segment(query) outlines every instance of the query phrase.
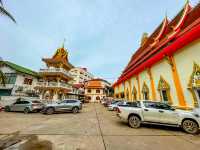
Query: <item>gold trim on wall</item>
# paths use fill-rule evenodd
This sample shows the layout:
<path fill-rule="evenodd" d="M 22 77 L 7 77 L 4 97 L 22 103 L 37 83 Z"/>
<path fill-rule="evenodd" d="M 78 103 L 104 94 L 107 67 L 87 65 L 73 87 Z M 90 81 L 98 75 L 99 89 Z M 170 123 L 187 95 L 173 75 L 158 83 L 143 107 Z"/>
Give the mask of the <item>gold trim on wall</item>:
<path fill-rule="evenodd" d="M 193 67 L 193 71 L 190 77 L 188 85 L 188 89 L 191 93 L 193 98 L 193 103 L 194 107 L 199 107 L 199 104 L 197 99 L 197 95 L 195 93 L 195 89 L 200 88 L 200 66 L 195 62 L 194 61 Z"/>
<path fill-rule="evenodd" d="M 163 100 L 161 92 L 163 91 L 161 90 L 165 90 L 167 92 L 167 96 L 169 101 L 168 102 L 169 104 L 173 104 L 172 101 L 170 91 L 170 86 L 168 82 L 161 76 L 160 75 L 160 79 L 158 85 L 158 90 L 160 94 L 160 99 Z"/>

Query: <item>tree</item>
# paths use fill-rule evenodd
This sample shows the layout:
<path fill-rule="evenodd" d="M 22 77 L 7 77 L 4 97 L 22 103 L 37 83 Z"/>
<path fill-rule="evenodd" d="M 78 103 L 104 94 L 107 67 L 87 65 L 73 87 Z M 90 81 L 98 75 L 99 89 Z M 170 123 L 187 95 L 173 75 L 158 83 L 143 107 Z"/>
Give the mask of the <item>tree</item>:
<path fill-rule="evenodd" d="M 0 1 L 0 15 L 2 15 L 6 16 L 12 20 L 12 21 L 16 23 L 16 21 L 14 17 L 5 9 L 3 5 L 3 1 L 1 0 Z"/>

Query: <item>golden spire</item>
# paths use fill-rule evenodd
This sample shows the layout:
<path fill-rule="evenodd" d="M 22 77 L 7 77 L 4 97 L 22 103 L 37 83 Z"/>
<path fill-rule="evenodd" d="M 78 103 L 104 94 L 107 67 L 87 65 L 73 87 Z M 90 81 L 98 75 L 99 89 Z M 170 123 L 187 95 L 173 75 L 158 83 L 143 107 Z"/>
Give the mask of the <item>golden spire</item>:
<path fill-rule="evenodd" d="M 62 48 L 64 48 L 66 40 L 65 37 L 62 45 Z"/>

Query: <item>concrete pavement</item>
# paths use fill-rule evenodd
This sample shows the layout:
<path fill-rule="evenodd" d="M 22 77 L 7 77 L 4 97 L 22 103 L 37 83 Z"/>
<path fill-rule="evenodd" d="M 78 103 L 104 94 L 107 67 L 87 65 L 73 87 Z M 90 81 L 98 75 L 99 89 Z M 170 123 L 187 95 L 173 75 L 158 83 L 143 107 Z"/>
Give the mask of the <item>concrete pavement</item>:
<path fill-rule="evenodd" d="M 175 128 L 164 127 L 156 126 L 144 126 L 139 129 L 133 129 L 128 127 L 126 123 L 121 122 L 116 116 L 114 112 L 110 112 L 105 109 L 102 105 L 98 104 L 86 104 L 83 109 L 81 113 L 75 115 L 71 113 L 57 114 L 49 116 L 36 113 L 26 115 L 22 113 L 12 113 L 0 112 L 0 138 L 14 132 L 19 131 L 23 135 L 37 135 L 40 139 L 49 141 L 53 143 L 54 149 L 63 150 L 134 150 L 161 150 L 175 150 L 179 149 L 184 150 L 195 150 L 199 149 L 200 143 L 200 135 L 196 136 L 186 134 L 179 129 Z"/>

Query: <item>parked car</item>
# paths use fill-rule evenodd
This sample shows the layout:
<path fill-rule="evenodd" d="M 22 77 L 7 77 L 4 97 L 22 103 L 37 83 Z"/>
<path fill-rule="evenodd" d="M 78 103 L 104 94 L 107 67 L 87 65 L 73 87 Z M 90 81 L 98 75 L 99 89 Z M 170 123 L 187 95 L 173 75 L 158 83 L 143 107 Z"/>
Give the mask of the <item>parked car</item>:
<path fill-rule="evenodd" d="M 160 102 L 144 101 L 138 101 L 134 103 L 136 104 L 135 105 L 129 106 L 123 106 L 118 108 L 118 111 L 117 116 L 121 119 L 127 122 L 128 122 L 129 126 L 133 128 L 139 128 L 142 123 L 147 124 L 157 124 L 161 125 L 170 126 L 180 127 L 186 132 L 191 134 L 195 134 L 199 132 L 200 124 L 200 114 L 196 111 L 188 111 L 180 110 L 176 109 L 165 103 Z"/>
<path fill-rule="evenodd" d="M 27 114 L 31 112 L 38 112 L 42 110 L 44 106 L 45 105 L 41 102 L 37 100 L 23 99 L 22 97 L 19 101 L 19 99 L 14 103 L 10 105 L 5 106 L 5 111 L 9 112 L 13 111 L 14 112 L 25 112 L 23 113 Z"/>
<path fill-rule="evenodd" d="M 114 100 L 110 101 L 112 100 L 107 100 L 106 102 L 105 100 L 104 106 L 107 107 L 110 105 L 118 102 L 122 100 Z"/>
<path fill-rule="evenodd" d="M 105 100 L 104 103 L 101 103 L 105 106 L 103 107 L 109 107 L 107 106 L 112 103 L 111 102 L 110 100 Z"/>
<path fill-rule="evenodd" d="M 82 108 L 82 104 L 79 100 L 75 100 L 71 99 L 69 100 L 65 100 L 58 102 L 50 104 L 47 104 L 42 111 L 45 115 L 46 114 L 50 115 L 55 113 L 56 112 L 66 112 L 70 111 L 74 113 L 78 113 Z"/>
<path fill-rule="evenodd" d="M 108 105 L 108 110 L 111 111 L 116 111 L 118 107 L 118 106 L 122 106 L 127 104 L 129 102 L 123 101 L 114 101 L 114 102 Z"/>

